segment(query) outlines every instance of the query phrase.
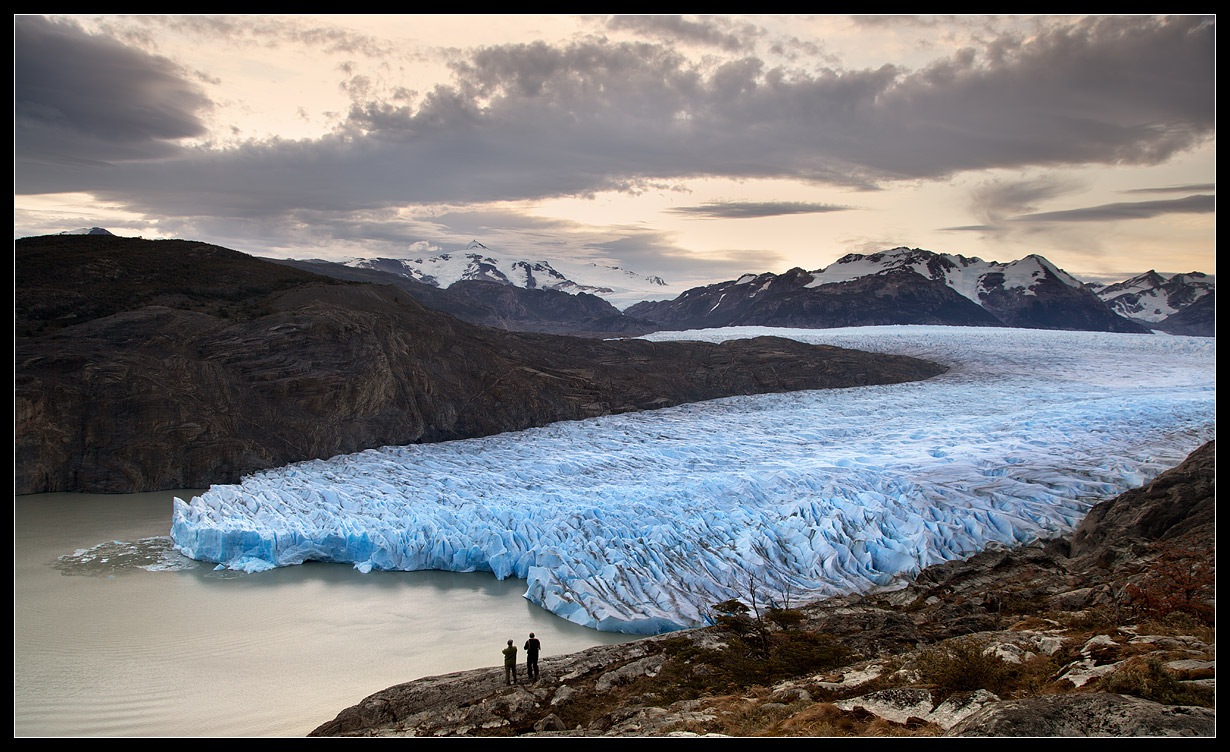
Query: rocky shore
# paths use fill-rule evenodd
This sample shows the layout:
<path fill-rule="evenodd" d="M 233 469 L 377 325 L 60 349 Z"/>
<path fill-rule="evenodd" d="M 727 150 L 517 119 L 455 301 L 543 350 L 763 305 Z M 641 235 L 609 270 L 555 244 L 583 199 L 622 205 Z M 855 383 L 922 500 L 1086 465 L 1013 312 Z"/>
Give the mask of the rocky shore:
<path fill-rule="evenodd" d="M 1215 444 L 1210 442 L 1149 484 L 1096 506 L 1072 536 L 1013 549 L 998 549 L 926 569 L 905 589 L 769 609 L 752 600 L 750 610 L 729 602 L 714 607 L 716 625 L 543 659 L 538 682 L 507 687 L 501 666 L 421 679 L 379 691 L 314 730 L 312 736 L 421 736 L 450 737 L 579 736 L 1215 736 Z"/>

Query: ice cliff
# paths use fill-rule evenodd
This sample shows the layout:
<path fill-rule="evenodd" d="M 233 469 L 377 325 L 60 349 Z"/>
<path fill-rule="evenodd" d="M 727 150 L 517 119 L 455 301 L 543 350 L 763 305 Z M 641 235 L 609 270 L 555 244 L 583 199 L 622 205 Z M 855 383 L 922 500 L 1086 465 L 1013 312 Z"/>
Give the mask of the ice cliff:
<path fill-rule="evenodd" d="M 1143 483 L 1215 435 L 1215 341 L 1197 338 L 1062 331 L 902 326 L 828 330 L 734 329 L 662 333 L 651 339 L 717 339 L 772 334 L 813 342 L 926 358 L 952 366 L 946 375 L 908 384 L 729 398 L 653 411 L 611 416 L 471 440 L 378 449 L 256 473 L 237 485 L 215 486 L 189 503 L 176 499 L 171 534 L 181 552 L 248 573 L 313 560 L 353 563 L 357 569 L 485 571 L 528 580 L 526 598 L 573 622 L 605 630 L 649 634 L 703 623 L 708 605 L 733 597 L 812 598 L 891 585 L 922 568 L 987 548 L 1069 533 L 1093 503 Z"/>

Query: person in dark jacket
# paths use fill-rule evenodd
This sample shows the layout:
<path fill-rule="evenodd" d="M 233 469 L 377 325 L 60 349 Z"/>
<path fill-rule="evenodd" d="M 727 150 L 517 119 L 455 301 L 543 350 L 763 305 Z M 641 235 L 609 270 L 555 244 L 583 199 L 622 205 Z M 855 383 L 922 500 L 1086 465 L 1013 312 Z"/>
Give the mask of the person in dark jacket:
<path fill-rule="evenodd" d="M 506 674 L 506 683 L 509 685 L 517 684 L 516 666 L 517 654 L 517 649 L 510 638 L 507 642 L 507 647 L 503 649 L 505 674 Z"/>
<path fill-rule="evenodd" d="M 526 652 L 527 666 L 527 675 L 529 681 L 534 681 L 539 678 L 538 659 L 541 646 L 540 641 L 536 639 L 534 633 L 531 632 L 527 641 L 524 646 Z"/>

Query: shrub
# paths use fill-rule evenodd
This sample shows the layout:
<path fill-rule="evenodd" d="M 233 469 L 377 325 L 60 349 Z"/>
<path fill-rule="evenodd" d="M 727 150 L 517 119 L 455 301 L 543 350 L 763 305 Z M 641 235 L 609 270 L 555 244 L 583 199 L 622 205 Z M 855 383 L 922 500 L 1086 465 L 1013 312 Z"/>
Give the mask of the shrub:
<path fill-rule="evenodd" d="M 916 667 L 922 680 L 943 689 L 958 691 L 982 689 L 1001 694 L 1012 685 L 1015 673 L 1012 666 L 990 650 L 987 641 L 967 637 L 952 640 L 923 652 L 919 658 Z"/>

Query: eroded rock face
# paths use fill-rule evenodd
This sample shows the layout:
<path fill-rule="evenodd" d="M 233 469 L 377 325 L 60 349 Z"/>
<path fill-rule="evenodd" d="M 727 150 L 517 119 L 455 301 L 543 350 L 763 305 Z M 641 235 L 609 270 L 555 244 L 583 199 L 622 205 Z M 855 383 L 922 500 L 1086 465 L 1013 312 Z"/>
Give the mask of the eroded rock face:
<path fill-rule="evenodd" d="M 769 338 L 727 343 L 612 341 L 505 332 L 472 325 L 421 306 L 395 287 L 292 281 L 264 297 L 250 315 L 223 316 L 160 304 L 113 312 L 123 301 L 92 301 L 104 315 L 18 339 L 15 356 L 15 491 L 20 494 L 60 491 L 123 493 L 230 483 L 256 470 L 383 446 L 474 437 L 608 414 L 656 408 L 725 396 L 909 381 L 942 373 L 944 367 L 909 358 L 869 354 Z M 241 268 L 250 261 L 230 259 L 227 263 Z"/>
<path fill-rule="evenodd" d="M 1104 565 L 1128 558 L 1133 548 L 1138 549 L 1151 542 L 1177 539 L 1203 528 L 1211 530 L 1215 522 L 1215 442 L 1209 442 L 1194 452 L 1182 465 L 1164 473 L 1145 486 L 1127 492 L 1114 499 L 1094 506 L 1071 538 L 1070 557 L 1088 562 L 1099 561 Z"/>
<path fill-rule="evenodd" d="M 1213 736 L 1215 732 L 1215 711 L 1208 708 L 1164 705 L 1139 698 L 1124 695 L 1100 693 L 1084 694 L 1067 694 L 1044 695 L 995 703 L 986 706 L 950 729 L 947 736 L 1078 737 L 1122 737 L 1153 736 L 1168 737 Z"/>

